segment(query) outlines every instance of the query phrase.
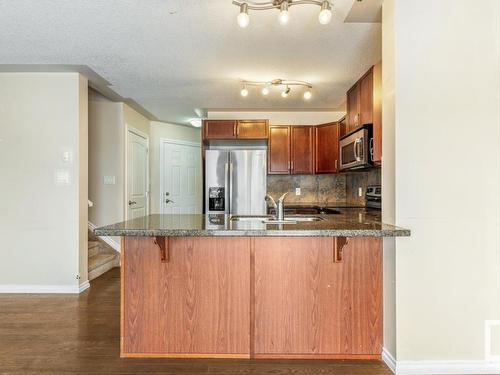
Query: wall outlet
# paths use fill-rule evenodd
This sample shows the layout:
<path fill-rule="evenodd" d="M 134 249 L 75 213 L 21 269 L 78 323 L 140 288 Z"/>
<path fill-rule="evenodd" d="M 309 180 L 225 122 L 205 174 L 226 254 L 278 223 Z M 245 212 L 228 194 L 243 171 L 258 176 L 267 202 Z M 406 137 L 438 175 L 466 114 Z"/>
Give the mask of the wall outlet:
<path fill-rule="evenodd" d="M 358 196 L 361 197 L 363 196 L 363 189 L 362 187 L 358 187 Z"/>
<path fill-rule="evenodd" d="M 301 188 L 299 187 L 300 188 L 295 188 L 295 195 L 300 196 L 301 194 Z"/>

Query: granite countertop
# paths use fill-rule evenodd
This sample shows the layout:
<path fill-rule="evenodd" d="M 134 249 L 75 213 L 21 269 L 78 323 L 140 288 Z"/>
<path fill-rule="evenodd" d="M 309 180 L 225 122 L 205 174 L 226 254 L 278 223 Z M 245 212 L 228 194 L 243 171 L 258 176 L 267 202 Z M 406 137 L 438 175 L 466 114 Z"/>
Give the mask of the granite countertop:
<path fill-rule="evenodd" d="M 362 208 L 350 208 L 342 210 L 340 214 L 325 215 L 321 214 L 304 216 L 319 216 L 325 220 L 313 222 L 299 222 L 295 224 L 266 224 L 259 220 L 245 221 L 231 221 L 231 215 L 217 214 L 204 215 L 200 214 L 177 214 L 163 215 L 155 214 L 95 229 L 94 233 L 98 236 L 175 236 L 179 237 L 196 236 L 260 236 L 335 237 L 339 236 L 352 237 L 387 237 L 410 236 L 410 230 L 387 224 L 380 223 L 380 211 L 366 210 Z"/>

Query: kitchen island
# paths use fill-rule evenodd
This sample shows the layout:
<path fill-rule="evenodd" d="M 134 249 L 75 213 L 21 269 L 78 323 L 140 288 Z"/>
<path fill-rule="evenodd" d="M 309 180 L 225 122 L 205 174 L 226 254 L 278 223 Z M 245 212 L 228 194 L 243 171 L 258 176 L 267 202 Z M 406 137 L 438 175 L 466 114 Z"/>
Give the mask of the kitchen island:
<path fill-rule="evenodd" d="M 264 224 L 265 218 L 222 215 L 152 215 L 96 229 L 94 234 L 104 236 L 122 236 L 121 269 L 121 357 L 209 358 L 261 358 L 380 359 L 382 347 L 382 237 L 410 236 L 409 230 L 381 223 L 378 215 L 359 209 L 346 210 L 336 215 L 314 215 L 313 219 L 296 216 L 293 224 Z"/>

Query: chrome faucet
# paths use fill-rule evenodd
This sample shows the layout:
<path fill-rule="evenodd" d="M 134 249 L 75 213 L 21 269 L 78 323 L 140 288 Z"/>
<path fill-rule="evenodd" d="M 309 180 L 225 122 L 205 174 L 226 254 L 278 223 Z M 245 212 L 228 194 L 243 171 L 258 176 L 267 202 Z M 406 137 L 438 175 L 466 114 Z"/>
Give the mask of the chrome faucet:
<path fill-rule="evenodd" d="M 280 221 L 284 221 L 284 200 L 288 192 L 285 192 L 278 200 L 278 204 L 274 199 L 274 198 L 269 195 L 266 195 L 265 199 L 271 201 L 272 206 L 275 210 L 275 220 Z"/>

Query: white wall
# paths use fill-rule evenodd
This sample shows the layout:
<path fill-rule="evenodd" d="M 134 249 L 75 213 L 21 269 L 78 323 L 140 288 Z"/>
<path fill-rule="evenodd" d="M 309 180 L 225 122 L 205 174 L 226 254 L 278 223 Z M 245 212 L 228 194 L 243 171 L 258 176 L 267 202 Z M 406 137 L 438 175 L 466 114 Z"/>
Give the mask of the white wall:
<path fill-rule="evenodd" d="M 453 368 L 454 361 L 477 361 L 471 371 L 478 373 L 485 369 L 485 319 L 500 320 L 500 91 L 500 34 L 500 2 L 493 0 L 469 1 L 397 0 L 394 8 L 395 62 L 395 155 L 395 223 L 412 230 L 412 237 L 396 240 L 396 296 L 397 360 L 406 366 L 437 365 Z M 384 170 L 383 184 L 389 182 Z M 458 369 L 464 371 L 465 364 L 460 363 Z M 384 149 L 384 164 L 389 153 Z M 495 371 L 500 371 L 499 362 Z"/>
<path fill-rule="evenodd" d="M 86 281 L 86 264 L 79 265 L 86 257 L 86 230 L 81 233 L 87 222 L 86 169 L 86 98 L 87 80 L 76 73 L 0 73 L 0 192 L 2 196 L 2 208 L 0 212 L 0 291 L 39 292 L 54 291 L 77 292 L 79 285 L 78 274 L 82 271 L 82 284 Z M 55 175 L 57 170 L 67 171 L 70 178 L 70 185 L 56 186 Z M 63 162 L 63 154 L 66 150 L 71 153 L 71 161 Z"/>
<path fill-rule="evenodd" d="M 187 141 L 201 144 L 201 130 L 198 128 L 194 128 L 186 126 L 170 124 L 167 123 L 151 121 L 150 146 L 150 169 L 151 173 L 150 177 L 151 187 L 151 213 L 160 213 L 160 140 L 163 138 L 174 140 Z"/>
<path fill-rule="evenodd" d="M 89 103 L 89 198 L 95 205 L 89 209 L 89 222 L 98 227 L 107 225 L 125 220 L 126 170 L 126 140 L 127 126 L 138 130 L 147 135 L 150 133 L 150 121 L 123 102 L 114 102 L 91 89 Z M 115 176 L 115 184 L 104 184 L 104 176 Z M 113 245 L 118 248 L 120 241 L 119 237 L 110 238 L 115 241 Z"/>
<path fill-rule="evenodd" d="M 395 224 L 395 147 L 394 138 L 395 134 L 394 91 L 394 0 L 385 0 L 383 4 L 382 21 L 382 62 L 382 115 L 383 131 L 382 138 L 383 158 L 381 178 L 383 187 L 382 192 L 382 222 L 390 224 Z M 395 238 L 384 238 L 383 247 L 383 262 L 384 290 L 383 294 L 384 304 L 384 347 L 393 357 L 397 357 L 396 332 L 396 265 Z"/>
<path fill-rule="evenodd" d="M 269 123 L 272 125 L 314 125 L 337 121 L 341 119 L 345 114 L 345 112 L 325 111 L 292 111 L 288 112 L 284 111 L 232 111 L 209 111 L 207 117 L 214 119 L 269 119 Z"/>
<path fill-rule="evenodd" d="M 89 221 L 96 226 L 104 226 L 124 220 L 124 199 L 125 173 L 124 169 L 125 147 L 125 138 L 123 108 L 122 103 L 114 102 L 91 90 L 89 100 L 89 198 L 93 203 L 93 207 L 89 208 Z M 112 185 L 104 185 L 104 176 L 114 176 L 116 183 Z M 119 243 L 119 238 L 114 238 L 115 242 Z"/>

